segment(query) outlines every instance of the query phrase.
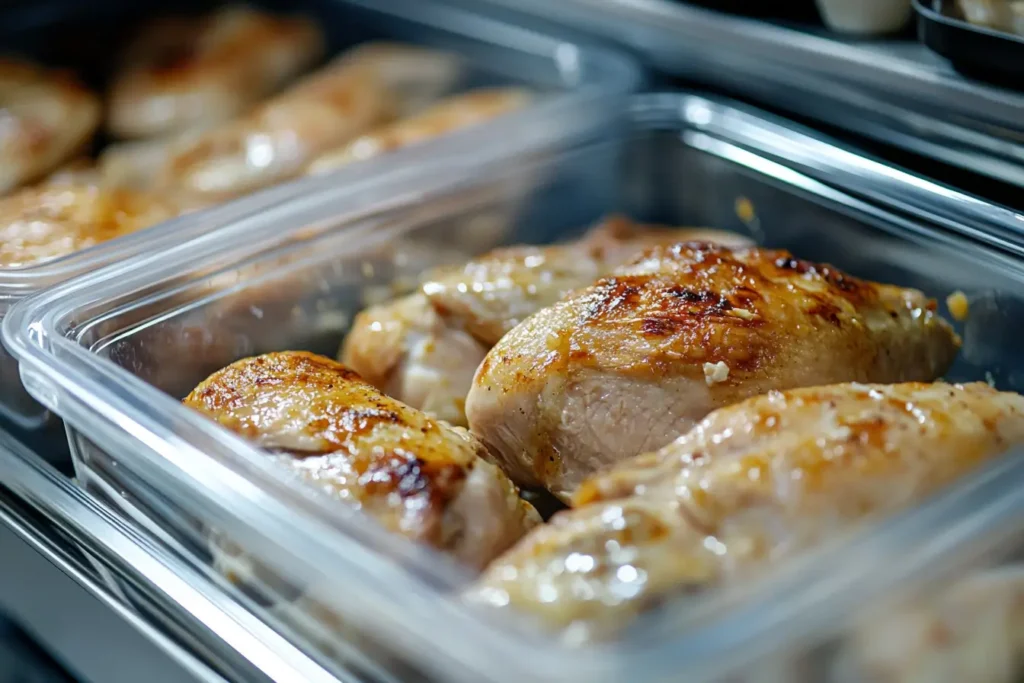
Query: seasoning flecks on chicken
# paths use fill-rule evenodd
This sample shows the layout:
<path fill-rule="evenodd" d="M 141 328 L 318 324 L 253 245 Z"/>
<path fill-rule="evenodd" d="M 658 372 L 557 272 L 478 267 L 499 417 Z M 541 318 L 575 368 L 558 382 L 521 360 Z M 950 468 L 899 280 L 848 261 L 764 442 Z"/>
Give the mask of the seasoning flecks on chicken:
<path fill-rule="evenodd" d="M 849 381 L 886 382 L 929 380 L 939 377 L 950 365 L 961 343 L 950 326 L 934 312 L 935 304 L 918 291 L 858 280 L 830 266 L 798 260 L 786 251 L 755 248 L 737 249 L 694 243 L 652 248 L 644 256 L 538 313 L 506 334 L 481 364 L 465 402 L 468 421 L 512 478 L 525 487 L 543 486 L 565 500 L 585 477 L 605 466 L 657 448 L 684 433 L 712 410 L 768 391 Z"/>
<path fill-rule="evenodd" d="M 575 501 L 581 506 L 557 515 L 492 564 L 466 597 L 472 602 L 500 608 L 510 607 L 535 617 L 539 624 L 577 640 L 609 636 L 624 627 L 638 614 L 670 598 L 737 579 L 845 533 L 858 521 L 907 508 L 1024 440 L 1024 396 L 1001 393 L 982 383 L 963 385 L 908 383 L 891 385 L 844 384 L 768 393 L 716 411 L 676 442 L 585 482 Z"/>
<path fill-rule="evenodd" d="M 497 467 L 481 458 L 487 453 L 477 439 L 464 430 L 449 426 L 380 393 L 350 369 L 330 359 L 305 352 L 279 352 L 241 360 L 217 372 L 196 387 L 183 403 L 273 453 L 273 457 L 301 478 L 331 496 L 372 516 L 388 530 L 448 552 L 468 565 L 479 568 L 508 547 L 540 520 L 535 510 L 519 498 L 517 489 Z"/>
<path fill-rule="evenodd" d="M 0 198 L 0 267 L 18 267 L 31 265 L 66 255 L 156 224 L 179 215 L 180 207 L 160 196 L 132 190 L 108 188 L 81 179 L 69 173 L 65 178 L 57 177 L 48 182 L 21 189 L 6 197 Z M 75 171 L 80 175 L 89 171 Z"/>
<path fill-rule="evenodd" d="M 140 30 L 126 50 L 120 71 L 114 75 L 109 100 L 107 128 L 117 137 L 128 138 L 164 136 L 225 121 L 241 114 L 261 99 L 279 89 L 315 63 L 323 53 L 323 38 L 315 24 L 307 19 L 275 16 L 243 6 L 231 5 L 202 17 L 168 17 L 154 20 Z"/>
<path fill-rule="evenodd" d="M 408 118 L 402 119 L 359 137 L 339 149 L 330 151 L 318 158 L 310 165 L 309 173 L 314 175 L 326 173 L 351 163 L 367 160 L 385 153 L 424 142 L 461 129 L 477 125 L 525 106 L 530 101 L 528 92 L 518 88 L 492 88 L 475 90 L 447 98 L 419 113 Z"/>
<path fill-rule="evenodd" d="M 507 331 L 544 306 L 551 305 L 571 291 L 584 286 L 651 245 L 698 237 L 739 245 L 750 242 L 740 235 L 708 230 L 639 225 L 619 217 L 611 217 L 576 242 L 544 247 L 522 246 L 498 249 L 472 260 L 461 267 L 442 269 L 427 277 L 420 291 L 397 301 L 369 308 L 358 315 L 341 351 L 341 359 L 386 393 L 456 424 L 466 424 L 464 404 L 474 372 L 486 353 Z"/>
<path fill-rule="evenodd" d="M 70 159 L 86 145 L 98 127 L 100 118 L 99 99 L 66 73 L 17 60 L 0 58 L 0 193 L 6 192 L 19 185 L 35 180 Z"/>

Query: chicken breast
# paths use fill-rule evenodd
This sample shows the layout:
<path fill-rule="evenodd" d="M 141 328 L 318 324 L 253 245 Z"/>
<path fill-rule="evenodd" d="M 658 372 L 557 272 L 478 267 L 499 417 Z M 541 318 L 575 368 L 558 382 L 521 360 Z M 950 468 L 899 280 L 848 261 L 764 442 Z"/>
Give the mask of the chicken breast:
<path fill-rule="evenodd" d="M 638 614 L 670 598 L 738 579 L 844 533 L 859 520 L 895 512 L 915 503 L 1024 440 L 1024 396 L 999 392 L 982 383 L 966 385 L 908 383 L 892 385 L 843 384 L 768 393 L 713 412 L 690 432 L 659 451 L 626 463 L 585 483 L 574 501 L 579 507 L 556 515 L 493 564 L 465 597 L 472 602 L 499 608 L 513 607 L 535 617 L 539 624 L 577 640 L 608 636 L 627 625 Z"/>
<path fill-rule="evenodd" d="M 840 683 L 867 681 L 884 683 L 1017 683 L 1024 672 L 1024 566 L 1017 564 L 993 570 L 980 571 L 938 590 L 932 589 L 925 598 L 895 609 L 888 609 L 864 620 L 841 650 L 834 680 Z"/>
<path fill-rule="evenodd" d="M 100 118 L 99 99 L 69 75 L 60 71 L 47 69 L 28 62 L 0 58 L 0 194 L 22 184 L 37 179 L 75 156 L 89 141 L 98 127 Z"/>
<path fill-rule="evenodd" d="M 323 37 L 314 23 L 306 19 L 275 16 L 240 5 L 230 5 L 202 17 L 168 17 L 156 20 L 143 27 L 128 47 L 121 61 L 121 68 L 114 74 L 108 102 L 107 128 L 115 137 L 126 138 L 164 136 L 225 121 L 238 115 L 309 68 L 321 57 L 324 47 Z"/>
<path fill-rule="evenodd" d="M 397 112 L 408 106 L 406 99 L 421 96 L 416 89 L 405 90 L 408 74 L 418 74 L 435 61 L 447 62 L 447 57 L 423 48 L 400 48 L 386 44 L 361 46 L 339 56 L 325 66 L 259 106 L 245 116 L 186 139 L 172 146 L 159 173 L 159 184 L 212 200 L 230 199 L 298 176 L 317 156 L 393 119 Z"/>
<path fill-rule="evenodd" d="M 565 501 L 584 478 L 603 467 L 666 444 L 688 430 L 712 410 L 768 391 L 848 381 L 887 382 L 936 379 L 949 367 L 961 343 L 950 326 L 935 313 L 936 304 L 918 291 L 858 280 L 830 266 L 799 260 L 786 251 L 755 248 L 733 250 L 715 245 L 693 243 L 654 247 L 640 258 L 560 302 L 542 310 L 502 337 L 480 366 L 466 400 L 467 420 L 515 481 L 526 487 L 543 486 Z"/>
<path fill-rule="evenodd" d="M 402 118 L 417 114 L 457 86 L 464 74 L 465 65 L 457 54 L 420 46 L 386 41 L 376 41 L 355 46 L 345 53 L 346 60 L 351 64 L 361 64 L 370 67 L 382 81 L 385 88 L 395 95 L 396 116 Z"/>
<path fill-rule="evenodd" d="M 19 267 L 41 263 L 127 234 L 177 216 L 181 211 L 179 206 L 161 196 L 125 189 L 106 188 L 86 180 L 88 171 L 77 171 L 78 177 L 68 172 L 36 186 L 23 188 L 6 197 L 0 198 L 0 267 Z"/>
<path fill-rule="evenodd" d="M 486 450 L 471 434 L 431 418 L 380 393 L 350 369 L 330 359 L 305 352 L 278 352 L 238 361 L 206 378 L 183 402 L 272 453 L 272 457 L 302 479 L 340 501 L 373 516 L 385 529 L 444 551 L 472 567 L 481 568 L 540 521 L 535 510 L 519 498 L 517 489 L 497 467 L 485 460 Z"/>
<path fill-rule="evenodd" d="M 517 88 L 495 88 L 475 90 L 447 98 L 411 117 L 403 119 L 362 136 L 340 148 L 324 154 L 311 164 L 308 173 L 315 175 L 326 173 L 351 163 L 366 160 L 405 147 L 422 143 L 431 139 L 482 123 L 525 106 L 529 101 L 528 92 Z"/>
<path fill-rule="evenodd" d="M 672 242 L 690 238 L 708 238 L 739 245 L 750 242 L 740 235 L 708 230 L 644 226 L 615 215 L 600 224 L 576 242 L 543 247 L 523 246 L 497 249 L 456 268 L 442 269 L 428 276 L 418 292 L 398 300 L 369 308 L 358 315 L 341 349 L 340 358 L 384 392 L 460 426 L 466 424 L 465 400 L 473 375 L 489 349 L 510 329 L 538 310 L 554 303 L 575 288 L 583 287 L 652 244 Z"/>

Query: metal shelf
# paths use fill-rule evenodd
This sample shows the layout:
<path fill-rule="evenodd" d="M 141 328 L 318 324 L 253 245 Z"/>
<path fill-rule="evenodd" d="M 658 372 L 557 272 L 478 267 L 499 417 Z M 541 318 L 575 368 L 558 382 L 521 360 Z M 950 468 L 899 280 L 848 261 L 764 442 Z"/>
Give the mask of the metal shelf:
<path fill-rule="evenodd" d="M 0 551 L 5 564 L 0 580 L 0 606 L 75 676 L 87 681 L 138 683 L 253 681 L 353 683 L 361 679 L 327 670 L 229 597 L 202 574 L 131 527 L 6 433 L 0 431 Z"/>
<path fill-rule="evenodd" d="M 820 29 L 780 24 L 739 17 L 665 0 L 476 0 L 492 5 L 500 11 L 525 13 L 548 25 L 556 23 L 577 32 L 616 42 L 641 56 L 650 65 L 667 74 L 722 89 L 764 105 L 827 123 L 918 154 L 1024 187 L 1024 94 L 967 79 L 922 45 L 912 40 L 846 40 Z"/>

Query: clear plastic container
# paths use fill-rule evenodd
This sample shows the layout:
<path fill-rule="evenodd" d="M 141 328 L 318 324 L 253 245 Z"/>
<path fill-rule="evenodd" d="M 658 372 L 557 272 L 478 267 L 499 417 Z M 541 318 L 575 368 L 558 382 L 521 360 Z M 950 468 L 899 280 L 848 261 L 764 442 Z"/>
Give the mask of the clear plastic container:
<path fill-rule="evenodd" d="M 136 254 L 161 251 L 200 234 L 272 207 L 286 198 L 314 187 L 354 188 L 362 179 L 390 168 L 398 169 L 433 163 L 446 156 L 505 154 L 510 147 L 547 148 L 580 131 L 581 117 L 595 127 L 614 125 L 623 109 L 626 95 L 640 87 L 642 73 L 628 57 L 512 25 L 476 12 L 420 0 L 311 0 L 288 6 L 288 12 L 303 12 L 319 20 L 335 52 L 365 40 L 387 39 L 431 46 L 461 55 L 467 67 L 458 88 L 517 82 L 542 94 L 533 105 L 498 120 L 439 139 L 349 167 L 323 177 L 305 179 L 267 190 L 190 217 L 177 219 L 49 261 L 15 268 L 0 268 L 0 319 L 13 303 L 30 293 L 107 264 L 123 262 Z M 97 9 L 65 3 L 4 11 L 0 44 L 45 51 L 70 26 L 85 32 L 98 23 L 116 23 L 119 17 L 138 15 L 141 8 L 116 0 L 110 0 Z M 33 428 L 45 422 L 46 412 L 21 388 L 15 361 L 0 347 L 0 412 L 22 427 Z M 159 8 L 147 6 L 149 13 Z"/>
<path fill-rule="evenodd" d="M 851 39 L 821 28 L 760 20 L 714 11 L 680 0 L 482 0 L 486 4 L 533 18 L 538 25 L 552 24 L 614 42 L 635 52 L 654 69 L 849 131 L 984 176 L 1020 186 L 1024 185 L 1024 147 L 1021 143 L 1024 92 L 975 80 L 961 74 L 945 59 L 911 38 Z M 464 5 L 480 6 L 478 0 L 452 0 Z M 870 5 L 862 0 L 849 0 L 848 5 Z"/>
<path fill-rule="evenodd" d="M 958 289 L 967 295 L 972 313 L 957 327 L 966 344 L 948 378 L 957 381 L 987 378 L 1002 388 L 1024 389 L 1024 360 L 1018 351 L 1024 317 L 1024 255 L 1012 239 L 1017 215 L 864 157 L 771 117 L 696 95 L 664 94 L 636 98 L 629 128 L 550 154 L 526 153 L 483 164 L 450 162 L 416 173 L 379 178 L 356 197 L 313 191 L 186 244 L 65 283 L 17 304 L 3 323 L 4 340 L 19 361 L 29 393 L 65 419 L 80 482 L 149 529 L 193 565 L 311 652 L 344 660 L 353 644 L 399 680 L 488 681 L 870 681 L 863 668 L 882 657 L 862 640 L 891 609 L 910 610 L 901 600 L 945 596 L 944 581 L 1012 559 L 1024 531 L 1024 458 L 1010 453 L 912 512 L 872 524 L 747 583 L 696 597 L 648 615 L 619 641 L 572 648 L 511 619 L 486 616 L 452 598 L 470 577 L 442 557 L 385 533 L 365 517 L 283 476 L 261 451 L 178 403 L 208 373 L 240 357 L 274 349 L 301 348 L 333 354 L 352 314 L 432 263 L 462 258 L 451 230 L 484 222 L 501 227 L 488 233 L 496 241 L 550 241 L 613 211 L 656 222 L 707 225 L 742 232 L 762 243 L 789 248 L 804 258 L 827 261 L 858 275 L 922 289 L 940 300 Z M 228 583 L 213 570 L 212 538 L 233 547 L 239 583 Z M 516 179 L 535 178 L 526 193 Z"/>

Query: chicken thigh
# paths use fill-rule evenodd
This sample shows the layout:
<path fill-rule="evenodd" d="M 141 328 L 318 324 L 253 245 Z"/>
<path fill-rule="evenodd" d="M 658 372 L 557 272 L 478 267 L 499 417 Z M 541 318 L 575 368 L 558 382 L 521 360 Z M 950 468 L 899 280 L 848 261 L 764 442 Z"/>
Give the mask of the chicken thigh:
<path fill-rule="evenodd" d="M 609 276 L 534 315 L 502 337 L 480 366 L 466 400 L 467 420 L 514 480 L 526 487 L 543 486 L 565 500 L 586 476 L 610 464 L 659 447 L 684 433 L 712 410 L 768 391 L 849 381 L 888 382 L 934 380 L 950 366 L 960 343 L 952 328 L 934 312 L 936 304 L 918 291 L 858 280 L 832 267 L 796 259 L 786 251 L 690 243 L 656 247 Z"/>
<path fill-rule="evenodd" d="M 465 430 L 447 425 L 381 394 L 350 369 L 330 359 L 305 352 L 279 352 L 241 360 L 217 372 L 197 386 L 183 403 L 273 453 L 273 457 L 303 480 L 341 501 L 370 514 L 388 530 L 447 552 L 471 567 L 480 568 L 518 539 L 540 519 L 535 510 L 519 498 L 517 489 L 499 469 L 483 458 L 487 454 L 481 443 Z"/>
<path fill-rule="evenodd" d="M 575 288 L 583 287 L 653 244 L 675 242 L 681 239 L 707 239 L 735 245 L 750 244 L 746 237 L 712 230 L 682 229 L 639 225 L 619 217 L 611 217 L 575 242 L 543 247 L 519 246 L 494 250 L 459 267 L 443 269 L 427 277 L 419 291 L 396 301 L 368 308 L 357 317 L 341 351 L 341 359 L 386 393 L 454 424 L 466 425 L 464 403 L 474 373 L 487 352 L 504 334 L 539 309 L 553 304 Z"/>
<path fill-rule="evenodd" d="M 1024 439 L 1024 396 L 999 392 L 982 383 L 963 385 L 908 383 L 892 385 L 845 384 L 768 393 L 713 412 L 690 432 L 659 451 L 625 463 L 586 482 L 575 498 L 579 507 L 556 515 L 493 564 L 466 596 L 470 601 L 501 608 L 511 606 L 534 616 L 540 624 L 578 641 L 611 635 L 643 611 L 671 597 L 736 579 L 844 533 L 857 521 L 907 508 Z"/>

